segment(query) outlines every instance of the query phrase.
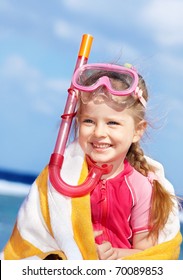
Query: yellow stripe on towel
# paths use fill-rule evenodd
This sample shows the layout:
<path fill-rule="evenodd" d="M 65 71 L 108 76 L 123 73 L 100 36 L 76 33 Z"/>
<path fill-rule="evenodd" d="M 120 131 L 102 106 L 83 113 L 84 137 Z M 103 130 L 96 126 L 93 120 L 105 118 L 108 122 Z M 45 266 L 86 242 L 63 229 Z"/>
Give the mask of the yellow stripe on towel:
<path fill-rule="evenodd" d="M 9 260 L 16 260 L 20 259 L 25 258 L 28 256 L 38 255 L 43 253 L 42 251 L 37 248 L 27 241 L 22 238 L 17 228 L 17 227 L 16 223 L 12 234 L 12 235 L 5 248 L 4 249 L 4 259 Z M 18 243 L 18 247 L 17 245 Z"/>
<path fill-rule="evenodd" d="M 170 241 L 164 242 L 155 246 L 145 250 L 139 253 L 123 258 L 125 260 L 177 260 L 179 257 L 180 251 L 180 247 L 182 240 L 182 236 L 180 232 L 178 232 L 176 236 L 172 239 Z"/>
<path fill-rule="evenodd" d="M 90 195 L 85 195 L 87 196 L 72 199 L 72 222 L 74 234 L 74 238 L 80 250 L 84 260 L 94 260 L 98 259 L 97 256 L 95 243 L 94 239 L 93 230 L 91 219 L 90 199 Z M 86 161 L 84 161 L 83 164 L 81 174 L 79 179 L 78 184 L 81 184 L 85 179 L 88 173 L 88 171 Z"/>

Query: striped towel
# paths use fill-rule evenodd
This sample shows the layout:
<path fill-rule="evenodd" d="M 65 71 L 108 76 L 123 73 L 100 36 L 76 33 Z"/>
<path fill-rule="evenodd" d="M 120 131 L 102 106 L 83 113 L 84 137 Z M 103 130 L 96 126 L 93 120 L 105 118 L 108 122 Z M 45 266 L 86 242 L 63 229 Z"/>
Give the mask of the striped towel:
<path fill-rule="evenodd" d="M 54 189 L 49 180 L 48 167 L 45 167 L 31 187 L 29 194 L 23 203 L 19 211 L 14 229 L 10 238 L 0 255 L 0 259 L 12 260 L 23 259 L 43 259 L 52 254 L 57 254 L 61 259 L 76 260 L 98 260 L 92 227 L 90 203 L 90 195 L 78 198 L 70 198 L 62 195 Z M 125 258 L 137 260 L 144 259 L 160 259 L 164 260 L 169 259 L 178 259 L 180 251 L 180 245 L 182 241 L 182 237 L 180 233 L 180 226 L 177 206 L 175 206 L 174 212 L 171 213 L 169 218 L 165 227 L 159 236 L 158 245 L 141 252 Z M 77 141 L 74 141 L 66 150 L 64 163 L 61 172 L 62 177 L 68 184 L 75 185 L 82 183 L 85 179 L 87 175 L 87 165 L 84 159 L 84 155 Z M 163 185 L 172 193 L 174 192 L 172 185 L 165 179 L 163 168 L 161 164 L 147 157 L 148 162 L 156 167 L 156 174 Z"/>

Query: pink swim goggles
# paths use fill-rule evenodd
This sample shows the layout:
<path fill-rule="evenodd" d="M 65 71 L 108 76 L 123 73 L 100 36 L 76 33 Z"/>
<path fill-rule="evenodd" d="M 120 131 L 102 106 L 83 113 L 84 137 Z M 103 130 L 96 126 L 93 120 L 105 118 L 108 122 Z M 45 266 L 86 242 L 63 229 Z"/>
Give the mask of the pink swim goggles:
<path fill-rule="evenodd" d="M 112 95 L 119 96 L 131 96 L 139 99 L 143 106 L 146 107 L 146 101 L 142 95 L 142 90 L 138 88 L 138 83 L 139 79 L 137 71 L 133 67 L 129 68 L 124 66 L 120 66 L 112 64 L 101 64 L 96 63 L 92 64 L 86 64 L 78 68 L 75 72 L 72 79 L 72 83 L 73 87 L 82 92 L 86 92 L 88 93 L 96 91 L 99 87 L 105 87 Z"/>

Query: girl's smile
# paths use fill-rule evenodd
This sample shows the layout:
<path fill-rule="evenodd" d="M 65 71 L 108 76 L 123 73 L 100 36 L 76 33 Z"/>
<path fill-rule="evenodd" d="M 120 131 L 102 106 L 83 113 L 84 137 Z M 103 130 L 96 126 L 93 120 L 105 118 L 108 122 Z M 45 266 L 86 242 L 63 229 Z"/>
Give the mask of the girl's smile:
<path fill-rule="evenodd" d="M 101 142 L 97 143 L 90 143 L 92 144 L 94 149 L 100 152 L 100 151 L 104 151 L 113 145 L 105 143 L 99 143 Z"/>

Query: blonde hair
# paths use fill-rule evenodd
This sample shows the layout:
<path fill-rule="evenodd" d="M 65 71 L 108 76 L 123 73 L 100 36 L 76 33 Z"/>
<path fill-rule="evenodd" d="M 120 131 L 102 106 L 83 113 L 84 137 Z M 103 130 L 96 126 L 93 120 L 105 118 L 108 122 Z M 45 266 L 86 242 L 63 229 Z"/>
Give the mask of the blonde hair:
<path fill-rule="evenodd" d="M 150 211 L 149 216 L 149 225 L 151 229 L 148 235 L 157 240 L 159 233 L 164 227 L 167 221 L 171 211 L 173 211 L 174 205 L 174 201 L 175 197 L 168 192 L 157 180 L 153 180 L 153 187 L 152 194 Z M 142 149 L 140 146 L 140 142 L 132 143 L 126 156 L 127 159 L 132 166 L 139 172 L 145 176 L 148 177 L 149 172 L 155 172 L 153 166 L 149 165 L 145 157 Z M 128 103 L 133 98 L 135 98 L 134 102 L 128 109 L 132 115 L 136 126 L 140 121 L 145 120 L 146 114 L 146 109 L 139 100 L 138 97 L 126 96 L 128 97 L 113 96 L 113 100 L 119 105 L 125 101 Z M 142 90 L 144 99 L 148 102 L 148 93 L 146 85 L 144 80 L 140 74 L 139 77 L 138 87 Z M 82 103 L 83 102 L 79 99 L 78 111 L 77 114 L 79 118 Z M 114 83 L 119 80 L 111 78 Z M 95 76 L 91 78 L 95 81 Z M 123 86 L 125 87 L 125 83 Z"/>

